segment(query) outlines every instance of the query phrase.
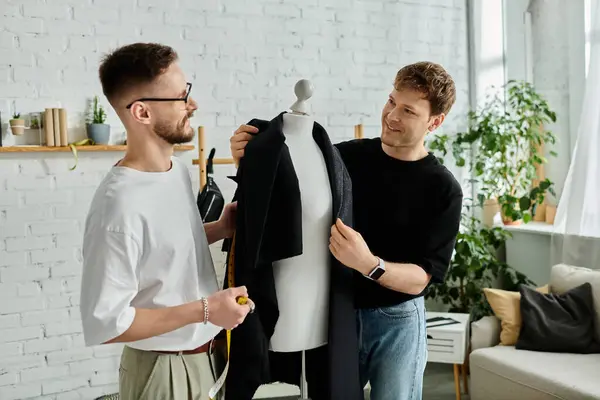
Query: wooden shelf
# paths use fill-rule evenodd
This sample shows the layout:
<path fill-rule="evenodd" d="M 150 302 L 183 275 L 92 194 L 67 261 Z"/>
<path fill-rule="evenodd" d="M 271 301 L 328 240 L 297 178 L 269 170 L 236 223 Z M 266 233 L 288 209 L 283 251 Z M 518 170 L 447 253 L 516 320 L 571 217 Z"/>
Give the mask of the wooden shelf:
<path fill-rule="evenodd" d="M 71 148 L 68 146 L 53 147 L 43 146 L 29 146 L 14 146 L 0 147 L 0 153 L 13 153 L 36 152 L 71 152 Z M 78 152 L 116 152 L 125 151 L 127 147 L 126 145 L 86 145 L 82 146 L 74 146 Z M 174 148 L 175 151 L 189 151 L 194 149 L 195 145 L 176 145 Z"/>
<path fill-rule="evenodd" d="M 234 164 L 234 162 L 233 158 L 213 158 L 213 165 L 222 164 Z M 192 162 L 193 165 L 198 165 L 200 164 L 200 160 L 198 159 L 193 159 Z"/>

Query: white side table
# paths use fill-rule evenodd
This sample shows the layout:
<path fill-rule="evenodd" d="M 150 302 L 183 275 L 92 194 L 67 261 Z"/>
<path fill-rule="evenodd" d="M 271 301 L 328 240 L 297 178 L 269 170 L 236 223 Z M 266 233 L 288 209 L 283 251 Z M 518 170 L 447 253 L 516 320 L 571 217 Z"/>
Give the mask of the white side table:
<path fill-rule="evenodd" d="M 428 320 L 436 317 L 449 318 L 459 323 L 447 324 L 448 321 L 437 321 L 433 323 L 428 323 L 427 334 L 428 362 L 432 362 L 453 364 L 454 368 L 454 379 L 455 383 L 456 399 L 460 400 L 461 396 L 460 379 L 461 371 L 462 373 L 465 394 L 468 394 L 468 378 L 465 363 L 468 349 L 469 331 L 469 314 L 432 312 L 426 311 L 426 318 Z M 434 324 L 439 326 L 432 326 Z"/>

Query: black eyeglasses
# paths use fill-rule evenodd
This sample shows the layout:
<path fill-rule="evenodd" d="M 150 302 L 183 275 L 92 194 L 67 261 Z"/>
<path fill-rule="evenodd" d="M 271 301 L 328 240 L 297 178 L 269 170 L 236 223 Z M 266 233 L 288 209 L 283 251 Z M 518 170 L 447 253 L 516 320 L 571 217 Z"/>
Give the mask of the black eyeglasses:
<path fill-rule="evenodd" d="M 125 107 L 128 109 L 136 102 L 141 101 L 183 101 L 187 103 L 189 95 L 190 95 L 192 84 L 188 82 L 187 81 L 186 91 L 186 95 L 182 98 L 141 98 L 134 101 Z"/>

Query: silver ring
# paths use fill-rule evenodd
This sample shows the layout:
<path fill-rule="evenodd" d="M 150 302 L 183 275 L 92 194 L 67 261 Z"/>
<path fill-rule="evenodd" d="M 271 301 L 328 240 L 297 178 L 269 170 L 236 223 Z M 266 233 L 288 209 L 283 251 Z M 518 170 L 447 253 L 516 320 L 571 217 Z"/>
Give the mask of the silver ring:
<path fill-rule="evenodd" d="M 254 313 L 255 309 L 255 304 L 252 302 L 249 303 L 250 308 L 250 312 L 251 314 Z"/>

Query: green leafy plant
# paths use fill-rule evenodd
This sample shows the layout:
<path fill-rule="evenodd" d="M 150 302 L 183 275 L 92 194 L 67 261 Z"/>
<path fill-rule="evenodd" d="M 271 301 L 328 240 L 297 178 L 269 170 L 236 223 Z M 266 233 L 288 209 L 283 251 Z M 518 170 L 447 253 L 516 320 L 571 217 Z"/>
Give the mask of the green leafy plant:
<path fill-rule="evenodd" d="M 12 117 L 14 119 L 20 119 L 20 115 L 21 117 L 20 113 L 17 113 L 15 112 Z"/>
<path fill-rule="evenodd" d="M 489 99 L 481 110 L 468 112 L 469 129 L 465 132 L 460 132 L 454 136 L 438 135 L 429 144 L 430 150 L 440 152 L 444 157 L 451 150 L 458 167 L 467 165 L 477 185 L 479 206 L 487 199 L 497 199 L 500 206 L 503 222 L 508 223 L 522 220 L 526 223 L 530 221 L 535 210 L 535 205 L 543 203 L 545 196 L 548 192 L 554 195 L 553 182 L 548 179 L 538 181 L 537 168 L 547 162 L 541 151 L 546 143 L 554 144 L 556 140 L 555 135 L 544 126 L 556 121 L 556 113 L 552 111 L 544 98 L 536 92 L 533 86 L 528 82 L 511 80 L 503 88 L 502 95 L 496 93 Z M 552 150 L 551 155 L 557 156 Z"/>
<path fill-rule="evenodd" d="M 33 115 L 31 119 L 30 126 L 32 129 L 36 129 L 40 128 L 40 121 L 37 115 Z"/>
<path fill-rule="evenodd" d="M 534 285 L 534 283 L 523 274 L 515 270 L 498 258 L 498 251 L 504 244 L 510 233 L 502 227 L 483 227 L 479 220 L 471 215 L 470 207 L 466 206 L 462 216 L 461 229 L 457 237 L 454 254 L 444 283 L 430 286 L 425 298 L 437 300 L 448 306 L 448 312 L 469 313 L 473 321 L 485 316 L 493 314 L 483 292 L 484 287 L 495 287 L 498 282 L 505 290 L 517 290 L 521 284 Z"/>
<path fill-rule="evenodd" d="M 92 103 L 92 107 L 90 112 L 88 113 L 87 122 L 89 124 L 104 124 L 106 120 L 106 114 L 103 106 L 98 103 L 98 96 L 94 96 Z"/>

